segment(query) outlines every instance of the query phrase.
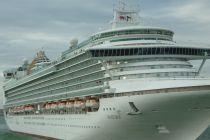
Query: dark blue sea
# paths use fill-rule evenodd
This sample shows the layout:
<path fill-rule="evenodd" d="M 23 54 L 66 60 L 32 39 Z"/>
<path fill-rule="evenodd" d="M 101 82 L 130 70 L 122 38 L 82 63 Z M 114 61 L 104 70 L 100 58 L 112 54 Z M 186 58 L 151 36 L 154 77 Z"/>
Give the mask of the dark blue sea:
<path fill-rule="evenodd" d="M 9 131 L 5 123 L 4 117 L 2 116 L 0 116 L 0 140 L 45 140 L 47 139 L 43 139 L 35 137 L 34 137 L 27 135 L 20 134 L 11 132 L 12 131 Z M 210 128 L 206 130 L 197 140 L 210 140 Z"/>

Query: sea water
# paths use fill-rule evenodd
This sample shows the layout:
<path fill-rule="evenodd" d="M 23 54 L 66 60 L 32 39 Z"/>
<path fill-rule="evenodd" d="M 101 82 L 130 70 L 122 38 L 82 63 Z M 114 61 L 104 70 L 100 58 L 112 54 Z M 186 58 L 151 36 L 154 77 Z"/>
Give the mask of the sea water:
<path fill-rule="evenodd" d="M 27 135 L 20 134 L 18 133 L 14 133 L 8 130 L 8 127 L 7 127 L 3 116 L 0 116 L 0 140 L 45 140 L 43 139 L 42 139 L 34 137 Z M 196 140 L 210 140 L 210 128 L 209 128 Z"/>
<path fill-rule="evenodd" d="M 7 127 L 3 116 L 0 116 L 0 140 L 45 140 L 43 139 L 42 139 L 34 137 L 27 135 L 20 134 L 16 133 L 14 133 L 8 130 L 8 127 Z"/>

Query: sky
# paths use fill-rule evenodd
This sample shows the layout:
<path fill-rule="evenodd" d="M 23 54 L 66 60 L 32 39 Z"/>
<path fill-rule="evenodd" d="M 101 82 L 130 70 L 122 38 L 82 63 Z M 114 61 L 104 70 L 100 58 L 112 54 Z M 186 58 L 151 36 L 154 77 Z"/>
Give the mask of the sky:
<path fill-rule="evenodd" d="M 36 52 L 42 49 L 44 50 L 49 58 L 54 59 L 60 56 L 61 52 L 68 49 L 69 41 L 74 38 L 78 38 L 80 41 L 86 38 L 90 35 L 102 29 L 106 28 L 112 19 L 113 15 L 113 6 L 118 2 L 114 0 L 37 0 L 0 0 L 0 84 L 3 79 L 2 73 L 5 69 L 16 67 L 22 64 L 24 59 L 30 60 L 35 56 Z M 142 25 L 148 25 L 169 28 L 175 32 L 174 40 L 178 42 L 185 42 L 201 44 L 206 46 L 210 46 L 210 0 L 134 0 L 126 0 L 130 3 L 137 5 L 140 9 L 140 21 Z M 210 65 L 210 61 L 204 69 L 204 73 L 209 73 Z M 2 98 L 0 97 L 0 103 Z"/>

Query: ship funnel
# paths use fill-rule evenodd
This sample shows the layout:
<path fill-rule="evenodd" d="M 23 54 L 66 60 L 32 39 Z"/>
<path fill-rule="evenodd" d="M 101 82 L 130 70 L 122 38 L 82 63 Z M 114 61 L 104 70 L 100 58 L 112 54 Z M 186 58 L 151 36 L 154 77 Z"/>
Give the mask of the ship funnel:
<path fill-rule="evenodd" d="M 69 45 L 70 49 L 77 47 L 78 43 L 78 39 L 74 38 L 76 39 L 72 39 L 70 42 L 70 47 Z"/>

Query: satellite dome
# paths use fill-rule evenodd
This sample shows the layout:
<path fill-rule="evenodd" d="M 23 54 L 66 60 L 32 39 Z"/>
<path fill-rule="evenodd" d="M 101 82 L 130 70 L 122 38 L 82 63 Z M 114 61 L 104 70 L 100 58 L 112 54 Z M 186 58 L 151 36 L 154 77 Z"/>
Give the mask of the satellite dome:
<path fill-rule="evenodd" d="M 78 43 L 78 39 L 76 38 L 75 38 L 71 40 L 70 43 L 70 48 L 76 47 Z"/>

